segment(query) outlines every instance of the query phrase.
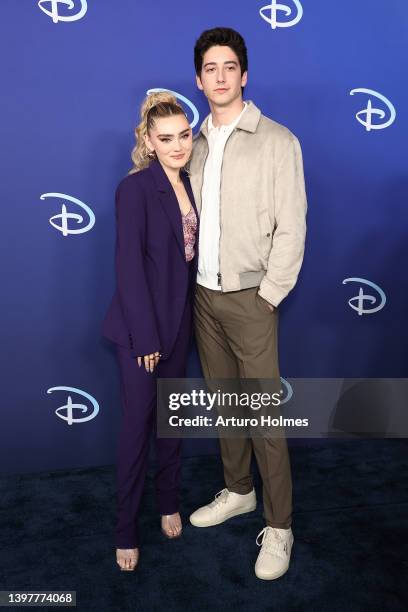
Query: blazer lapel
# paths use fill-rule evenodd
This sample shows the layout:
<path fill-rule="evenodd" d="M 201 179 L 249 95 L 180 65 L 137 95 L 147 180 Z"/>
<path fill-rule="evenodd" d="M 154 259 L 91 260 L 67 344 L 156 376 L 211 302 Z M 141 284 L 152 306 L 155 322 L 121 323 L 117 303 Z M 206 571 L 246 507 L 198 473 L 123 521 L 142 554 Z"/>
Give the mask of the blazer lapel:
<path fill-rule="evenodd" d="M 192 189 L 188 174 L 184 171 L 180 172 L 186 190 L 194 210 L 196 215 L 197 223 L 197 228 L 196 232 L 195 249 L 196 253 L 198 253 L 199 238 L 199 215 L 197 207 Z M 196 261 L 199 259 L 196 257 Z"/>
<path fill-rule="evenodd" d="M 188 175 L 185 171 L 181 171 L 181 176 L 188 195 L 198 220 L 198 212 L 195 200 L 190 182 Z"/>
<path fill-rule="evenodd" d="M 160 202 L 169 220 L 176 238 L 179 248 L 184 260 L 185 260 L 185 251 L 183 230 L 181 214 L 177 198 L 172 186 L 159 161 L 156 159 L 149 164 L 149 169 L 152 173 L 158 189 Z"/>

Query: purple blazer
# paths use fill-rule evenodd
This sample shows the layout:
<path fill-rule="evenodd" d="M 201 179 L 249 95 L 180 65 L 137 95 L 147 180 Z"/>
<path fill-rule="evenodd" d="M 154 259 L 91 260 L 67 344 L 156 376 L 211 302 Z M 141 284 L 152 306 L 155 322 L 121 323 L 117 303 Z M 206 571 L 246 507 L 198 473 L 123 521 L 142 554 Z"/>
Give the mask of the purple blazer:
<path fill-rule="evenodd" d="M 196 236 L 195 256 L 190 265 L 186 261 L 181 213 L 175 192 L 159 161 L 154 159 L 148 167 L 123 179 L 116 190 L 116 225 L 117 229 L 115 257 L 116 271 L 116 290 L 102 325 L 103 336 L 120 345 L 128 347 L 134 357 L 160 351 L 164 360 L 170 355 L 177 335 L 188 292 L 194 292 L 198 258 L 198 228 Z M 188 176 L 183 169 L 180 174 L 198 219 L 198 214 Z"/>

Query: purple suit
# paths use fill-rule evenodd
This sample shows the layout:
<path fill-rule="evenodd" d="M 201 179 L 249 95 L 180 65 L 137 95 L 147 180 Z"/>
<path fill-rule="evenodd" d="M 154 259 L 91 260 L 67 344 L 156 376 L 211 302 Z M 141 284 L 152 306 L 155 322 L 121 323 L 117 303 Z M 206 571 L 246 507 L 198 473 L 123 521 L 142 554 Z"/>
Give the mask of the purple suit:
<path fill-rule="evenodd" d="M 156 377 L 178 378 L 185 376 L 186 359 L 192 336 L 192 307 L 198 258 L 198 232 L 196 236 L 195 255 L 191 262 L 186 262 L 181 212 L 174 190 L 160 163 L 154 159 L 148 168 L 128 176 L 119 184 L 116 194 L 116 220 L 117 224 L 116 261 L 117 287 L 103 324 L 103 335 L 115 343 L 120 372 L 120 383 L 123 418 L 119 438 L 117 459 L 118 517 L 114 544 L 118 548 L 134 548 L 139 546 L 138 514 L 148 461 L 150 439 L 156 424 Z M 156 492 L 160 514 L 172 514 L 178 511 L 179 500 L 181 440 L 156 438 Z M 137 365 L 136 357 L 158 351 L 163 355 L 152 374 Z M 181 170 L 181 176 L 198 220 L 198 215 L 187 174 Z"/>
<path fill-rule="evenodd" d="M 133 356 L 145 355 L 159 351 L 166 360 L 171 351 L 177 335 L 188 291 L 195 292 L 186 272 L 190 267 L 185 260 L 183 233 L 179 205 L 174 191 L 159 161 L 154 160 L 147 169 L 128 176 L 119 184 L 116 194 L 116 219 L 117 223 L 116 266 L 117 288 L 102 327 L 103 335 L 117 344 L 130 348 Z M 182 171 L 181 175 L 190 200 L 198 217 L 190 182 L 186 173 Z M 195 277 L 197 269 L 198 234 L 196 244 L 196 255 L 192 262 L 191 274 Z"/>

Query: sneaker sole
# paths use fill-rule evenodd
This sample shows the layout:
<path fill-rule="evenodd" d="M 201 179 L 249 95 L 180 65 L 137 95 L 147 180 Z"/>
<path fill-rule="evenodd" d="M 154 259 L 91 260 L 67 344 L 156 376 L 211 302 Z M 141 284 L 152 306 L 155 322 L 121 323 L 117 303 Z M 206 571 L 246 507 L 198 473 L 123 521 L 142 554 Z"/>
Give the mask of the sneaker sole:
<path fill-rule="evenodd" d="M 198 524 L 199 523 L 193 522 L 195 521 L 190 518 L 190 522 L 193 526 L 198 527 L 207 527 L 219 525 L 233 517 L 252 512 L 257 509 L 256 508 L 256 503 L 254 506 L 248 509 L 245 509 L 229 513 L 227 516 L 222 519 L 215 522 L 210 522 L 203 524 L 202 522 Z"/>
<path fill-rule="evenodd" d="M 289 565 L 287 568 L 277 574 L 271 575 L 263 574 L 265 575 L 258 574 L 255 570 L 255 574 L 258 579 L 265 580 L 273 580 L 279 578 L 285 574 L 288 571 L 289 567 Z"/>

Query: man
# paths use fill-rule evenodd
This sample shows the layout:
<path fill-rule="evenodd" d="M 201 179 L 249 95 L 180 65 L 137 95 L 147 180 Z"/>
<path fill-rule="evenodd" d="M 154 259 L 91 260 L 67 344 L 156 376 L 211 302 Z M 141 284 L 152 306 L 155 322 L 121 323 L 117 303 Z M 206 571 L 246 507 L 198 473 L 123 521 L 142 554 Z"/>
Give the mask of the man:
<path fill-rule="evenodd" d="M 256 379 L 279 379 L 277 339 L 278 306 L 295 285 L 303 258 L 306 226 L 306 201 L 301 148 L 297 139 L 288 129 L 264 116 L 252 101 L 243 102 L 242 92 L 247 82 L 247 53 L 245 43 L 240 34 L 229 28 L 215 28 L 202 33 L 195 45 L 196 86 L 207 96 L 211 112 L 204 121 L 196 138 L 189 170 L 191 182 L 200 217 L 199 257 L 195 309 L 196 339 L 205 378 Z M 248 438 L 219 438 L 226 486 L 211 503 L 195 511 L 189 519 L 194 526 L 203 527 L 219 524 L 234 516 L 255 510 L 256 500 L 250 468 L 253 447 L 263 483 L 264 514 L 267 524 L 256 539 L 262 547 L 255 566 L 256 577 L 273 580 L 284 574 L 289 566 L 293 537 L 291 529 L 292 487 L 289 456 L 285 436 L 257 437 Z"/>

